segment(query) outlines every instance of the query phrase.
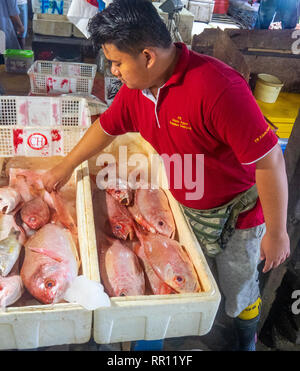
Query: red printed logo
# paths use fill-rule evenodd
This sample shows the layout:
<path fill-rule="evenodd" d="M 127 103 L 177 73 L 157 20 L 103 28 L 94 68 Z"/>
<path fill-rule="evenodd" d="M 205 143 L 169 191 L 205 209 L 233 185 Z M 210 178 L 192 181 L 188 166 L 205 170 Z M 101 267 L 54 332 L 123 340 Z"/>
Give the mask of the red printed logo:
<path fill-rule="evenodd" d="M 40 150 L 44 148 L 48 143 L 46 136 L 40 133 L 34 133 L 30 135 L 27 142 L 30 148 L 34 149 L 35 150 Z"/>
<path fill-rule="evenodd" d="M 98 8 L 98 0 L 86 0 L 87 2 L 94 6 Z"/>

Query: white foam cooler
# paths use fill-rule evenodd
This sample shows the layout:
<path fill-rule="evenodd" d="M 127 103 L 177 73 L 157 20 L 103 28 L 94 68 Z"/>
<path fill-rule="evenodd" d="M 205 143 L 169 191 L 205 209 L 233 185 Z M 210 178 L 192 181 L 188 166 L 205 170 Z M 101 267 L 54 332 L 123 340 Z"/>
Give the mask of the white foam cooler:
<path fill-rule="evenodd" d="M 210 332 L 221 298 L 219 290 L 207 263 L 201 248 L 186 219 L 181 208 L 169 191 L 165 190 L 175 219 L 179 242 L 184 245 L 194 265 L 199 277 L 203 291 L 198 293 L 192 293 L 165 295 L 148 295 L 111 298 L 111 307 L 96 309 L 93 314 L 93 335 L 95 342 L 100 344 L 140 340 L 156 340 L 165 338 L 197 335 L 200 336 Z M 90 246 L 91 273 L 94 280 L 101 281 L 98 263 L 97 248 L 95 243 L 94 247 Z M 93 214 L 87 213 L 87 224 L 91 241 L 95 241 L 95 232 Z M 148 148 L 146 142 L 141 148 Z M 162 177 L 166 176 L 161 167 Z M 137 135 L 138 141 L 142 137 Z M 121 145 L 125 145 L 124 138 Z M 130 136 L 132 142 L 132 132 Z M 87 204 L 91 201 L 87 200 Z"/>
<path fill-rule="evenodd" d="M 30 156 L 47 157 L 54 155 L 64 155 L 73 147 L 90 124 L 90 117 L 85 99 L 65 97 L 56 98 L 42 97 L 24 97 L 2 96 L 0 100 L 0 131 L 1 135 L 0 148 L 0 170 L 6 157 L 22 156 L 26 157 Z M 92 330 L 92 312 L 79 305 L 66 302 L 48 305 L 10 306 L 0 312 L 0 349 L 29 349 L 54 345 L 85 343 L 91 338 Z M 86 209 L 92 206 L 84 204 L 89 198 L 84 194 L 90 190 L 88 163 L 84 161 L 74 172 L 76 184 L 76 205 L 79 247 L 81 262 L 80 273 L 91 279 L 88 232 L 86 216 Z M 60 147 L 50 145 L 46 148 L 41 148 L 45 142 L 36 135 L 32 138 L 39 138 L 31 141 L 35 148 L 28 147 L 30 135 L 40 133 L 50 140 L 52 130 L 57 130 L 55 133 L 60 135 Z M 17 137 L 20 146 L 16 146 L 16 140 L 15 130 L 23 130 L 20 137 Z M 58 137 L 51 137 L 57 142 Z M 35 121 L 38 117 L 42 122 Z M 50 119 L 44 122 L 45 117 Z M 47 127 L 51 122 L 53 126 Z M 60 148 L 59 153 L 55 152 Z"/>

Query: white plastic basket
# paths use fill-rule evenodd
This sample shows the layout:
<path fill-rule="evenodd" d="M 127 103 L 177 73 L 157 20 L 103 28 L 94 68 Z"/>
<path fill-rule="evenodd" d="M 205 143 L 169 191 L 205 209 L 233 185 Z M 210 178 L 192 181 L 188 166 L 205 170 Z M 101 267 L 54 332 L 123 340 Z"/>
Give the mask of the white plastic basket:
<path fill-rule="evenodd" d="M 32 65 L 27 72 L 30 78 L 31 92 L 35 94 L 71 93 L 79 93 L 89 95 L 91 94 L 97 69 L 97 64 L 75 63 L 65 62 L 47 61 L 37 60 Z"/>
<path fill-rule="evenodd" d="M 86 99 L 82 98 L 64 96 L 56 97 L 0 96 L 0 157 L 23 156 L 39 156 L 41 157 L 66 155 L 79 140 L 91 123 L 90 113 Z"/>

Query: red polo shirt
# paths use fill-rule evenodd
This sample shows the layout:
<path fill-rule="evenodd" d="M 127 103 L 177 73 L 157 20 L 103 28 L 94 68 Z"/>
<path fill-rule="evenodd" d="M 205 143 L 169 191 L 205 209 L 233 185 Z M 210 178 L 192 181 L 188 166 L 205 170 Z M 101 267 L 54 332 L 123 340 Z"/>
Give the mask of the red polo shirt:
<path fill-rule="evenodd" d="M 175 171 L 170 171 L 169 178 L 170 190 L 175 198 L 183 205 L 198 209 L 208 209 L 220 206 L 228 202 L 238 194 L 250 188 L 255 182 L 255 162 L 264 156 L 274 148 L 278 140 L 266 122 L 246 82 L 238 72 L 217 59 L 188 50 L 184 44 L 179 43 L 175 45 L 182 50 L 172 77 L 158 90 L 157 100 L 149 91 L 130 89 L 123 85 L 111 105 L 100 117 L 101 126 L 105 132 L 111 135 L 119 135 L 128 132 L 139 132 L 156 150 L 160 155 L 179 156 L 182 160 L 180 166 L 176 162 Z M 249 228 L 263 223 L 263 215 L 259 200 L 252 210 L 240 214 L 236 228 Z M 196 179 L 197 169 L 202 176 L 204 191 L 200 194 L 195 190 L 192 198 L 191 180 Z M 204 154 L 203 163 L 197 160 L 196 154 Z M 182 176 L 182 185 L 178 187 L 178 178 Z M 184 155 L 188 155 L 188 161 L 184 162 Z M 183 177 L 189 175 L 187 182 Z"/>

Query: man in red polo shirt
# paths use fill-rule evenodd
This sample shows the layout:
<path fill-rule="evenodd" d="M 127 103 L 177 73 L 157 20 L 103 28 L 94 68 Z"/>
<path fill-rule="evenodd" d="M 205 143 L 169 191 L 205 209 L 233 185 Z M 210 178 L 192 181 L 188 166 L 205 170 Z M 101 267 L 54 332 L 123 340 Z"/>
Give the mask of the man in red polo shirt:
<path fill-rule="evenodd" d="M 283 156 L 276 138 L 265 121 L 244 79 L 234 70 L 216 59 L 189 51 L 183 43 L 173 44 L 167 29 L 149 0 L 114 0 L 106 9 L 95 16 L 89 24 L 89 31 L 95 44 L 102 47 L 106 58 L 112 62 L 111 72 L 124 83 L 111 105 L 93 124 L 78 144 L 64 160 L 44 176 L 44 183 L 47 190 L 59 189 L 70 177 L 75 167 L 110 144 L 116 136 L 129 132 L 139 132 L 167 162 L 174 155 L 179 156 L 182 165 L 169 173 L 170 191 L 183 207 L 197 237 L 207 249 L 208 254 L 216 256 L 219 284 L 225 299 L 225 310 L 228 316 L 234 318 L 241 350 L 255 350 L 254 336 L 259 318 L 260 303 L 257 266 L 260 259 L 265 261 L 264 272 L 276 267 L 289 256 L 289 239 L 286 231 L 287 185 Z M 196 177 L 196 184 L 189 180 Z M 183 182 L 178 186 L 180 178 Z"/>

